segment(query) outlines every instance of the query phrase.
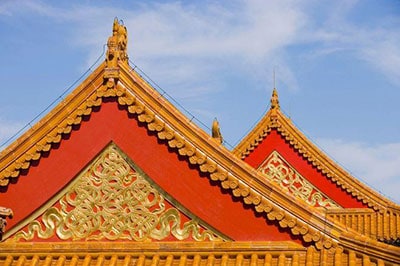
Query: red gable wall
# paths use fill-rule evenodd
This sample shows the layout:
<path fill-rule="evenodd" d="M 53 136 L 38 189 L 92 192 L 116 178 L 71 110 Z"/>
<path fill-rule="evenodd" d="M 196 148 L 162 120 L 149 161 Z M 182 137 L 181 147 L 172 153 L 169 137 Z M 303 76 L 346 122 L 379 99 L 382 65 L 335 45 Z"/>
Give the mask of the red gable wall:
<path fill-rule="evenodd" d="M 345 208 L 366 208 L 367 206 L 339 187 L 325 176 L 314 167 L 292 148 L 278 132 L 274 128 L 266 137 L 244 160 L 252 166 L 257 169 L 268 156 L 275 150 L 292 166 L 305 178 L 322 192 L 341 206 Z"/>
<path fill-rule="evenodd" d="M 10 184 L 7 189 L 7 193 L 0 193 L 0 204 L 11 208 L 14 212 L 14 218 L 9 220 L 7 230 L 11 229 L 43 204 L 72 180 L 110 141 L 114 141 L 139 167 L 163 189 L 194 214 L 218 230 L 235 240 L 293 240 L 293 238 L 287 231 L 283 231 L 274 224 L 269 224 L 264 217 L 259 217 L 252 209 L 245 207 L 243 203 L 237 200 L 218 186 L 211 184 L 208 178 L 201 177 L 198 170 L 190 166 L 187 161 L 180 157 L 172 150 L 162 143 L 135 119 L 129 118 L 128 112 L 124 110 L 113 100 L 102 104 L 99 111 L 93 112 L 89 118 L 60 143 L 59 147 L 50 150 L 49 156 L 43 156 L 35 166 L 31 166 L 28 171 L 20 176 L 17 184 Z"/>

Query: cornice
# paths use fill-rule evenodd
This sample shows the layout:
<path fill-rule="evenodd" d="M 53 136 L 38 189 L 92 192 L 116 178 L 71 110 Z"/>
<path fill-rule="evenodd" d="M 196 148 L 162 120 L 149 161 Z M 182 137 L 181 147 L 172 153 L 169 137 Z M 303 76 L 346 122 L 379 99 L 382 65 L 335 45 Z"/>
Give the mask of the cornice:
<path fill-rule="evenodd" d="M 131 241 L 121 242 L 93 242 L 66 242 L 26 243 L 7 243 L 9 242 L 0 243 L 0 253 L 18 254 L 23 252 L 34 253 L 38 252 L 49 253 L 55 250 L 59 253 L 69 253 L 73 252 L 77 253 L 96 252 L 106 252 L 111 253 L 130 252 L 134 253 L 139 252 L 143 253 L 160 252 L 166 254 L 186 252 L 185 253 L 195 252 L 198 253 L 215 253 L 220 254 L 239 253 L 258 253 L 262 254 L 267 251 L 280 252 L 292 252 L 301 251 L 305 252 L 306 248 L 298 244 L 291 241 L 260 241 L 254 242 L 250 241 L 242 242 L 181 242 L 135 242 Z"/>
<path fill-rule="evenodd" d="M 380 258 L 385 260 L 394 262 L 398 262 L 400 258 L 400 247 L 393 246 L 367 237 L 359 234 L 355 234 L 350 230 L 341 235 L 340 240 L 342 246 L 346 246 L 349 249 L 358 252 L 370 255 L 371 256 Z M 364 247 L 359 245 L 360 242 L 364 243 Z"/>
<path fill-rule="evenodd" d="M 189 164 L 195 166 L 211 180 L 217 182 L 222 188 L 231 192 L 232 196 L 241 199 L 244 204 L 252 206 L 255 212 L 261 214 L 268 220 L 274 222 L 281 228 L 289 230 L 294 236 L 299 236 L 304 242 L 314 244 L 317 249 L 329 249 L 338 245 L 341 236 L 346 229 L 331 221 L 327 220 L 323 211 L 317 210 L 297 201 L 294 197 L 283 192 L 276 186 L 264 180 L 261 174 L 238 158 L 214 139 L 194 124 L 141 78 L 134 70 L 124 63 L 120 63 L 118 77 L 111 80 L 103 79 L 104 63 L 94 73 L 65 100 L 8 149 L 3 153 L 2 158 L 8 158 L 7 163 L 2 162 L 0 174 L 3 186 L 8 184 L 10 178 L 16 177 L 22 169 L 28 169 L 31 162 L 40 158 L 43 153 L 51 150 L 52 144 L 62 142 L 62 134 L 69 134 L 73 126 L 81 124 L 83 116 L 91 115 L 93 108 L 102 104 L 103 99 L 113 97 L 123 107 L 139 121 L 143 123 L 161 142 L 167 145 L 178 154 L 186 158 Z M 364 242 L 360 242 L 359 246 L 365 246 Z"/>
<path fill-rule="evenodd" d="M 298 262 L 305 260 L 307 249 L 300 245 L 289 242 L 282 242 L 273 241 L 269 242 L 223 242 L 216 244 L 209 242 L 198 243 L 194 242 L 158 242 L 148 243 L 126 242 L 91 242 L 49 243 L 19 243 L 11 246 L 5 243 L 0 243 L 0 263 L 7 265 L 125 265 L 229 265 L 256 265 L 262 262 L 266 265 L 282 265 L 286 261 L 291 260 L 295 261 L 294 265 L 304 265 Z"/>
<path fill-rule="evenodd" d="M 396 212 L 400 212 L 400 206 L 387 199 L 352 176 L 340 167 L 340 166 L 327 156 L 302 133 L 296 128 L 290 120 L 283 114 L 279 108 L 275 108 L 269 110 L 263 118 L 257 125 L 237 146 L 233 151 L 236 156 L 242 159 L 246 158 L 265 138 L 274 128 L 288 143 L 292 148 L 296 151 L 314 167 L 329 179 L 339 186 L 348 193 L 375 210 L 382 212 L 389 210 Z"/>
<path fill-rule="evenodd" d="M 246 242 L 151 242 L 144 243 L 130 242 L 81 242 L 41 243 L 0 243 L 0 261 L 7 265 L 14 263 L 21 265 L 31 265 L 74 264 L 118 265 L 123 263 L 127 265 L 134 262 L 139 265 L 150 264 L 163 264 L 170 265 L 172 261 L 182 264 L 193 262 L 213 263 L 225 265 L 258 265 L 261 261 L 268 265 L 285 265 L 285 259 L 297 259 L 292 265 L 314 265 L 313 253 L 319 257 L 322 264 L 334 261 L 338 265 L 347 261 L 350 253 L 356 252 L 359 259 L 364 258 L 378 265 L 384 265 L 398 262 L 398 255 L 392 254 L 385 256 L 379 252 L 367 253 L 363 250 L 349 251 L 340 247 L 328 252 L 324 251 L 316 252 L 313 247 L 306 248 L 298 244 L 288 241 L 279 241 L 257 242 L 246 241 Z"/>

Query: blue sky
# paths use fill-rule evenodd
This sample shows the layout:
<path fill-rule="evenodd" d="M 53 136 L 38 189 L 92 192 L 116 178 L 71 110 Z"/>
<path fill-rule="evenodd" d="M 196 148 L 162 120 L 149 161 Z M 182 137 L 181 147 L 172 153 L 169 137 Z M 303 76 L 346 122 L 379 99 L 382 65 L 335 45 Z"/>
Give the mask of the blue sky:
<path fill-rule="evenodd" d="M 10 137 L 44 109 L 89 68 L 102 53 L 104 44 L 111 33 L 112 21 L 117 15 L 128 28 L 130 59 L 189 111 L 205 124 L 210 125 L 214 117 L 218 117 L 225 140 L 233 147 L 264 113 L 268 106 L 273 84 L 273 69 L 276 73 L 276 82 L 282 109 L 306 135 L 355 176 L 400 203 L 400 107 L 398 103 L 400 92 L 400 1 L 316 1 L 124 1 L 4 1 L 0 3 L 0 57 L 3 63 L 0 69 L 0 144 Z"/>

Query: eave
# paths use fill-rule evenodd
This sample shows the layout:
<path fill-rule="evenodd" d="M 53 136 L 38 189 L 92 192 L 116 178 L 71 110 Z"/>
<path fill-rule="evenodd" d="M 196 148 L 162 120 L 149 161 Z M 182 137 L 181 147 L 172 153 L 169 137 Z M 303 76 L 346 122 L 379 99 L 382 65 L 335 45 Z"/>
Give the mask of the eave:
<path fill-rule="evenodd" d="M 269 221 L 275 221 L 280 228 L 287 228 L 293 235 L 298 236 L 306 243 L 314 244 L 317 249 L 329 249 L 342 245 L 340 237 L 348 231 L 342 226 L 325 219 L 325 213 L 321 210 L 317 210 L 297 201 L 293 196 L 285 193 L 273 184 L 268 182 L 253 168 L 239 158 L 232 156 L 231 152 L 194 124 L 141 78 L 134 70 L 124 63 L 119 63 L 119 77 L 110 83 L 102 74 L 107 70 L 104 63 L 88 77 L 85 82 L 36 125 L 21 137 L 4 152 L 1 157 L 1 177 L 3 181 L 3 187 L 7 185 L 11 178 L 18 176 L 21 170 L 29 168 L 31 163 L 40 159 L 44 152 L 51 152 L 52 145 L 64 141 L 62 135 L 70 133 L 73 128 L 81 123 L 83 117 L 89 115 L 95 107 L 100 106 L 103 100 L 116 99 L 119 105 L 141 122 L 164 144 L 186 159 L 189 164 L 197 168 L 211 180 L 216 182 L 224 189 L 230 191 L 233 196 L 240 199 Z M 358 246 L 367 251 L 371 248 L 362 241 L 356 241 Z M 380 252 L 386 254 L 387 250 L 392 250 L 390 246 L 386 245 L 379 248 Z M 393 261 L 393 256 L 389 254 L 388 259 Z"/>
<path fill-rule="evenodd" d="M 81 123 L 82 117 L 90 114 L 92 107 L 101 105 L 101 99 L 93 96 L 93 93 L 102 85 L 105 63 L 103 63 L 92 73 L 86 78 L 84 82 L 80 85 L 51 111 L 46 115 L 37 123 L 29 129 L 14 142 L 0 153 L 0 187 L 7 187 L 11 179 L 18 177 L 21 171 L 28 169 L 33 161 L 39 160 L 43 153 L 50 151 L 52 145 L 61 142 L 63 135 L 67 135 L 72 131 L 72 127 Z M 92 99 L 88 99 L 89 95 L 91 95 Z"/>
<path fill-rule="evenodd" d="M 400 213 L 400 206 L 386 198 L 360 181 L 356 178 L 352 176 L 331 159 L 314 144 L 293 124 L 289 118 L 285 116 L 279 108 L 269 110 L 261 120 L 247 136 L 234 148 L 233 153 L 239 158 L 244 159 L 255 150 L 258 146 L 268 135 L 272 130 L 276 130 L 300 156 L 306 160 L 318 171 L 356 198 L 375 210 L 382 212 L 390 211 Z"/>
<path fill-rule="evenodd" d="M 173 265 L 177 264 L 182 265 L 193 264 L 197 261 L 198 265 L 206 262 L 224 265 L 253 264 L 262 261 L 266 263 L 273 261 L 288 259 L 294 259 L 304 264 L 306 249 L 300 245 L 289 242 L 247 242 L 213 243 L 209 242 L 193 243 L 184 243 L 180 242 L 170 243 L 123 243 L 115 243 L 111 244 L 102 242 L 77 242 L 73 243 L 36 243 L 33 245 L 29 243 L 11 244 L 2 244 L 0 254 L 0 264 L 8 265 L 17 262 L 21 265 L 35 265 L 39 264 L 50 265 L 54 264 L 61 265 L 79 265 L 87 263 L 99 265 L 130 265 L 135 262 L 138 265 L 148 265 L 151 263 L 162 265 Z"/>

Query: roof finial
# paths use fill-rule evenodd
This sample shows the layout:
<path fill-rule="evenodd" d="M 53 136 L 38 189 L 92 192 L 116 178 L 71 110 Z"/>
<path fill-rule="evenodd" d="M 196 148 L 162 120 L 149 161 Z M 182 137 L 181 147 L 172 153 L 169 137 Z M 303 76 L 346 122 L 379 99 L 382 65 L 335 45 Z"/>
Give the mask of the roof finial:
<path fill-rule="evenodd" d="M 276 88 L 276 84 L 275 73 L 275 68 L 274 66 L 273 73 L 273 84 L 274 88 Z"/>
<path fill-rule="evenodd" d="M 272 96 L 270 100 L 270 108 L 273 109 L 278 109 L 280 108 L 279 103 L 278 94 L 276 88 L 276 83 L 275 70 L 275 66 L 273 69 L 273 84 L 274 88 L 272 94 Z"/>
<path fill-rule="evenodd" d="M 118 21 L 118 18 L 115 18 L 113 24 L 113 31 L 112 36 L 109 37 L 107 43 L 108 48 L 106 56 L 107 68 L 116 68 L 119 61 L 128 62 L 127 47 L 127 29 L 123 24 Z"/>
<path fill-rule="evenodd" d="M 278 94 L 276 88 L 274 87 L 272 94 L 272 96 L 270 102 L 271 109 L 278 109 L 280 108 Z"/>
<path fill-rule="evenodd" d="M 126 27 L 122 23 L 122 21 L 118 21 L 118 18 L 115 18 L 113 24 L 113 30 L 112 36 L 109 37 L 107 43 L 108 48 L 106 55 L 106 66 L 104 74 L 104 78 L 106 86 L 110 89 L 115 87 L 116 84 L 119 77 L 119 70 L 118 63 L 121 62 L 128 64 L 127 45 L 127 31 Z"/>
<path fill-rule="evenodd" d="M 220 133 L 220 128 L 218 120 L 215 117 L 214 120 L 212 124 L 212 138 L 216 139 L 219 143 L 222 143 L 223 142 L 223 138 L 221 132 Z"/>

